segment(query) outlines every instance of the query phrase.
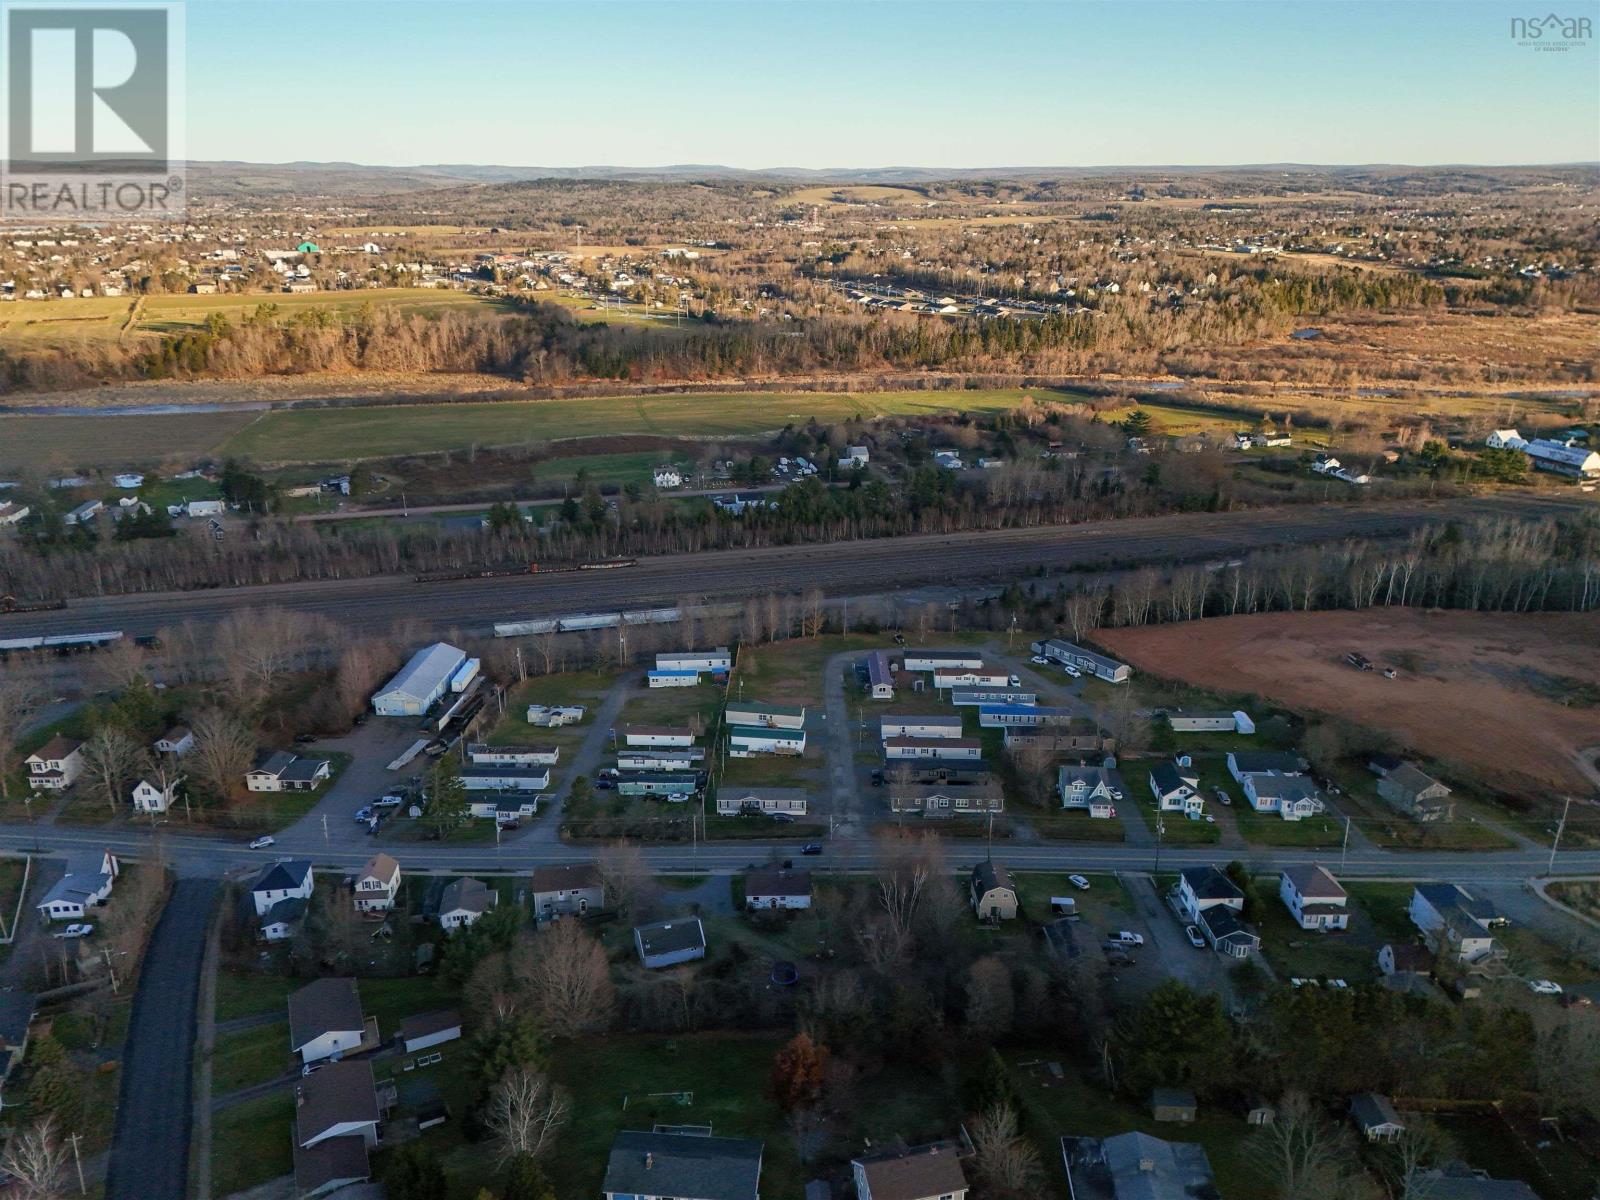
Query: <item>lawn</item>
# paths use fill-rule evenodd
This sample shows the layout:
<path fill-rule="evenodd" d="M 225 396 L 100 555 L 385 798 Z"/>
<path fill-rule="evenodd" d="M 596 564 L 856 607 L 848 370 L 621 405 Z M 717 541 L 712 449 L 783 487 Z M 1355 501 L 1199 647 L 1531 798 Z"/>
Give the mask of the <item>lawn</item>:
<path fill-rule="evenodd" d="M 847 652 L 863 654 L 870 650 L 890 647 L 890 640 L 881 635 L 849 634 L 796 639 L 761 645 L 740 646 L 729 691 L 730 698 L 778 704 L 799 705 L 820 710 L 823 700 L 823 669 L 831 655 Z M 895 711 L 895 705 L 890 701 L 885 711 Z"/>
<path fill-rule="evenodd" d="M 229 1108 L 214 1116 L 212 1134 L 212 1195 L 226 1196 L 292 1172 L 292 1130 L 295 1102 L 293 1090 L 285 1090 Z"/>
<path fill-rule="evenodd" d="M 99 416 L 0 415 L 0 469 L 130 467 L 176 461 L 187 464 L 212 452 L 221 441 L 243 430 L 259 415 L 256 411 L 192 412 L 156 415 L 110 414 Z"/>
<path fill-rule="evenodd" d="M 287 995 L 303 983 L 278 973 L 244 972 L 224 968 L 218 971 L 214 1016 L 217 1023 L 266 1012 L 286 1013 Z"/>
<path fill-rule="evenodd" d="M 814 418 L 823 423 L 960 411 L 1005 411 L 1028 395 L 1049 400 L 1049 390 L 996 389 L 947 392 L 780 393 L 776 392 L 571 398 L 531 401 L 341 407 L 272 411 L 226 440 L 222 452 L 266 463 L 341 460 L 414 454 L 476 445 L 516 445 L 567 438 L 643 434 L 708 438 L 754 436 Z"/>
<path fill-rule="evenodd" d="M 1299 929 L 1277 895 L 1278 876 L 1262 876 L 1257 879 L 1264 911 L 1259 926 L 1262 942 L 1262 953 L 1281 978 L 1343 978 L 1353 986 L 1377 978 L 1376 950 L 1387 938 L 1374 940 L 1372 926 L 1357 913 L 1352 920 L 1352 929 L 1344 932 L 1316 933 Z"/>
<path fill-rule="evenodd" d="M 216 1040 L 212 1060 L 213 1070 L 212 1095 L 219 1097 L 249 1086 L 269 1081 L 291 1072 L 294 1065 L 289 1046 L 288 1023 L 287 1019 L 266 1025 L 219 1035 Z"/>
<path fill-rule="evenodd" d="M 1016 889 L 1021 913 L 1029 918 L 1043 922 L 1054 919 L 1050 906 L 1052 897 L 1063 896 L 1075 898 L 1079 915 L 1103 913 L 1109 910 L 1125 913 L 1132 913 L 1132 901 L 1118 879 L 1107 875 L 1085 875 L 1091 885 L 1090 890 L 1080 890 L 1067 879 L 1070 872 L 1035 872 L 1013 871 L 1011 875 Z"/>
<path fill-rule="evenodd" d="M 1416 940 L 1418 931 L 1407 916 L 1407 909 L 1415 886 L 1409 883 L 1354 882 L 1343 885 L 1359 913 L 1354 920 L 1359 921 L 1363 917 L 1370 922 L 1378 944 L 1393 942 L 1409 944 Z"/>
<path fill-rule="evenodd" d="M 1053 841 L 1116 843 L 1126 841 L 1125 827 L 1119 819 L 1094 819 L 1084 810 L 1054 810 L 1042 811 L 1029 808 L 1013 809 L 1008 814 L 1019 823 L 1029 826 L 1043 838 Z"/>
<path fill-rule="evenodd" d="M 709 1034 L 677 1038 L 616 1034 L 605 1038 L 558 1046 L 551 1051 L 551 1073 L 573 1093 L 574 1111 L 583 1115 L 564 1132 L 547 1162 L 557 1196 L 599 1196 L 606 1159 L 616 1131 L 651 1129 L 656 1122 L 709 1125 L 717 1136 L 762 1138 L 765 1142 L 761 1193 L 776 1197 L 800 1196 L 806 1176 L 797 1162 L 790 1139 L 782 1135 L 783 1118 L 766 1091 L 773 1058 L 782 1041 L 761 1035 Z"/>

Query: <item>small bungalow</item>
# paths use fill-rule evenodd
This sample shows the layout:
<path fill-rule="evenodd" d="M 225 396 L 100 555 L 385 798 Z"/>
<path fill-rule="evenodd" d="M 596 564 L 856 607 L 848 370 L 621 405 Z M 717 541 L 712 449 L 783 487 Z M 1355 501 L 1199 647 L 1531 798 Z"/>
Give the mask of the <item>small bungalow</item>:
<path fill-rule="evenodd" d="M 1381 1094 L 1369 1092 L 1356 1095 L 1350 1102 L 1350 1116 L 1365 1139 L 1370 1142 L 1389 1142 L 1397 1139 L 1405 1132 L 1405 1126 L 1400 1120 L 1390 1100 Z"/>
<path fill-rule="evenodd" d="M 750 870 L 745 877 L 745 907 L 750 910 L 773 909 L 810 909 L 812 898 L 812 887 L 810 871 L 771 867 Z"/>
<path fill-rule="evenodd" d="M 529 900 L 535 919 L 541 921 L 565 915 L 582 915 L 602 908 L 604 903 L 603 882 L 598 868 L 593 862 L 534 868 L 530 884 Z"/>
<path fill-rule="evenodd" d="M 686 916 L 636 927 L 633 932 L 637 952 L 643 965 L 649 969 L 665 968 L 705 958 L 707 948 L 703 926 L 698 917 Z"/>
<path fill-rule="evenodd" d="M 971 906 L 980 919 L 988 921 L 1008 920 L 1016 918 L 1018 905 L 1015 887 L 1007 869 L 987 859 L 975 866 L 971 875 L 969 889 Z"/>

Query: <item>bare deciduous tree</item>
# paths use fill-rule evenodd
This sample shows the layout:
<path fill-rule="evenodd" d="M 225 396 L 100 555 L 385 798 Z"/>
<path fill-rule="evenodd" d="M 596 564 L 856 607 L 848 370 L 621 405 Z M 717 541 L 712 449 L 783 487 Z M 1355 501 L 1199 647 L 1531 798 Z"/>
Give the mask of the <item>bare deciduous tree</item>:
<path fill-rule="evenodd" d="M 656 889 L 653 875 L 638 845 L 624 841 L 618 841 L 605 847 L 597 854 L 596 865 L 601 877 L 605 899 L 621 919 L 629 919 L 647 910 L 654 901 Z"/>
<path fill-rule="evenodd" d="M 0 1160 L 0 1167 L 11 1177 L 18 1200 L 61 1200 L 66 1194 L 66 1169 L 70 1152 L 64 1142 L 56 1135 L 54 1117 L 49 1116 L 13 1136 Z"/>
<path fill-rule="evenodd" d="M 1255 1155 L 1261 1170 L 1271 1178 L 1282 1200 L 1295 1200 L 1310 1196 L 1335 1198 L 1348 1195 L 1359 1171 L 1348 1134 L 1319 1110 L 1303 1092 L 1289 1092 L 1279 1101 L 1273 1121 L 1261 1127 L 1255 1138 Z"/>
<path fill-rule="evenodd" d="M 1020 1122 L 1015 1109 L 1005 1102 L 995 1102 L 972 1122 L 971 1133 L 974 1149 L 974 1171 L 992 1193 L 1003 1195 L 1033 1195 L 1044 1177 L 1037 1151 L 1020 1133 Z"/>
<path fill-rule="evenodd" d="M 36 690 L 32 682 L 20 677 L 0 678 L 0 798 L 9 798 L 9 778 L 11 757 L 16 753 L 16 743 L 24 718 L 32 709 L 36 700 Z"/>
<path fill-rule="evenodd" d="M 124 799 L 132 776 L 139 767 L 142 749 L 132 737 L 117 727 L 108 725 L 99 729 L 82 747 L 84 762 L 83 774 L 90 786 L 98 788 L 113 812 Z"/>
<path fill-rule="evenodd" d="M 198 712 L 191 725 L 196 744 L 187 759 L 194 777 L 204 783 L 220 798 L 229 798 L 242 787 L 244 774 L 252 765 L 256 750 L 256 735 L 254 729 L 243 719 L 234 713 L 221 708 L 210 708 Z"/>
<path fill-rule="evenodd" d="M 571 1037 L 608 1028 L 616 997 L 604 948 L 574 920 L 561 920 L 535 937 L 531 960 L 514 951 L 512 971 L 526 985 L 531 1007 L 544 1031 L 552 1037 Z"/>
<path fill-rule="evenodd" d="M 997 955 L 989 955 L 975 961 L 968 970 L 966 1019 L 969 1027 L 992 1040 L 1004 1036 L 1011 1028 L 1015 1014 L 1015 992 L 1010 968 Z"/>
<path fill-rule="evenodd" d="M 554 1084 L 543 1074 L 527 1068 L 514 1068 L 506 1073 L 495 1087 L 490 1099 L 485 1122 L 494 1139 L 497 1163 L 503 1164 L 520 1155 L 536 1158 L 548 1150 L 570 1116 L 570 1100 L 565 1090 Z"/>

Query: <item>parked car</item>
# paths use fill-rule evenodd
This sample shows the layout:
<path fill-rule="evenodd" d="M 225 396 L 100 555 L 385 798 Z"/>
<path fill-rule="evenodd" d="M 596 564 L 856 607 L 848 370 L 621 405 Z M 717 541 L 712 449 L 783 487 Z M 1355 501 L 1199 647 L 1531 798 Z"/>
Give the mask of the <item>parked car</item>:
<path fill-rule="evenodd" d="M 67 926 L 54 935 L 59 938 L 79 938 L 89 936 L 94 930 L 93 925 L 88 924 L 74 923 Z"/>
<path fill-rule="evenodd" d="M 686 803 L 690 798 L 689 794 L 678 792 L 667 794 L 665 798 L 667 802 L 677 804 L 682 803 Z"/>
<path fill-rule="evenodd" d="M 1190 924 L 1185 927 L 1185 934 L 1191 945 L 1197 948 L 1205 948 L 1206 942 L 1204 937 L 1196 925 Z"/>
<path fill-rule="evenodd" d="M 1385 679 L 1395 679 L 1398 673 L 1396 669 L 1391 667 L 1389 668 L 1384 668 L 1382 674 Z"/>
<path fill-rule="evenodd" d="M 1116 933 L 1110 940 L 1121 946 L 1128 947 L 1142 947 L 1145 943 L 1144 937 L 1137 933 L 1124 930 Z"/>
<path fill-rule="evenodd" d="M 293 740 L 297 744 L 307 744 L 317 741 L 318 735 L 310 733 L 301 733 L 296 735 Z"/>
<path fill-rule="evenodd" d="M 1021 684 L 1021 679 L 1019 675 L 1011 674 L 1008 681 L 1011 688 L 1020 688 Z"/>
<path fill-rule="evenodd" d="M 1204 820 L 1206 823 L 1215 824 L 1217 819 L 1211 814 L 1204 814 Z"/>
<path fill-rule="evenodd" d="M 358 822 L 367 822 L 371 820 L 374 814 L 372 806 L 369 805 L 359 808 L 354 815 L 354 820 Z"/>
<path fill-rule="evenodd" d="M 1091 884 L 1087 878 L 1079 874 L 1073 874 L 1068 876 L 1068 880 L 1075 887 L 1080 890 L 1090 890 Z"/>
<path fill-rule="evenodd" d="M 275 844 L 275 839 L 271 836 L 262 836 L 250 842 L 248 848 L 254 850 L 269 848 Z"/>
<path fill-rule="evenodd" d="M 1231 798 L 1224 788 L 1217 787 L 1213 790 L 1219 803 L 1225 806 L 1231 806 Z"/>
<path fill-rule="evenodd" d="M 379 808 L 384 808 L 397 807 L 403 803 L 403 797 L 397 794 L 387 794 L 373 802 L 373 806 Z"/>
<path fill-rule="evenodd" d="M 823 851 L 822 845 L 817 843 L 808 843 L 802 846 L 800 853 L 805 856 L 812 856 L 821 855 Z"/>
<path fill-rule="evenodd" d="M 1081 672 L 1078 668 L 1071 664 L 1064 664 L 1063 669 L 1066 674 L 1073 678 L 1077 678 L 1081 677 Z"/>
<path fill-rule="evenodd" d="M 606 767 L 600 769 L 597 773 L 597 778 L 616 780 L 620 775 L 620 769 L 613 767 Z"/>
<path fill-rule="evenodd" d="M 1035 665 L 1048 665 L 1049 659 L 1041 655 L 1032 655 L 1029 661 Z"/>
<path fill-rule="evenodd" d="M 1527 981 L 1529 989 L 1536 994 L 1545 995 L 1561 995 L 1563 990 L 1561 986 L 1553 981 L 1545 979 Z"/>
<path fill-rule="evenodd" d="M 594 787 L 599 790 L 613 790 L 616 786 L 616 781 L 612 778 L 603 776 L 598 778 L 594 781 Z"/>

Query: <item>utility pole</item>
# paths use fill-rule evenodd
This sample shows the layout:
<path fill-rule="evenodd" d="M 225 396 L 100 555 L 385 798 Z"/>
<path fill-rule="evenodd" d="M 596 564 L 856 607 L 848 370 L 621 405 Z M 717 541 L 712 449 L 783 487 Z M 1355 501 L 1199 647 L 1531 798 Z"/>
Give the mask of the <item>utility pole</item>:
<path fill-rule="evenodd" d="M 1160 871 L 1160 867 L 1162 843 L 1162 836 L 1164 833 L 1164 823 L 1158 811 L 1156 826 L 1156 830 L 1157 842 L 1154 869 L 1154 874 L 1159 875 Z"/>
<path fill-rule="evenodd" d="M 1558 825 L 1554 836 L 1547 870 L 1547 874 L 1553 874 L 1557 853 L 1572 801 L 1572 797 L 1568 795 L 1565 799 L 1562 816 Z"/>
<path fill-rule="evenodd" d="M 331 847 L 331 840 L 327 815 L 325 812 L 321 817 L 325 841 L 325 845 Z"/>
<path fill-rule="evenodd" d="M 80 1189 L 80 1194 L 86 1194 L 86 1187 L 79 1149 L 80 1134 L 75 1132 L 68 1137 L 72 1145 Z"/>
<path fill-rule="evenodd" d="M 1341 849 L 1341 870 L 1344 869 L 1351 825 L 1351 819 L 1347 814 L 1344 824 L 1344 834 Z"/>

